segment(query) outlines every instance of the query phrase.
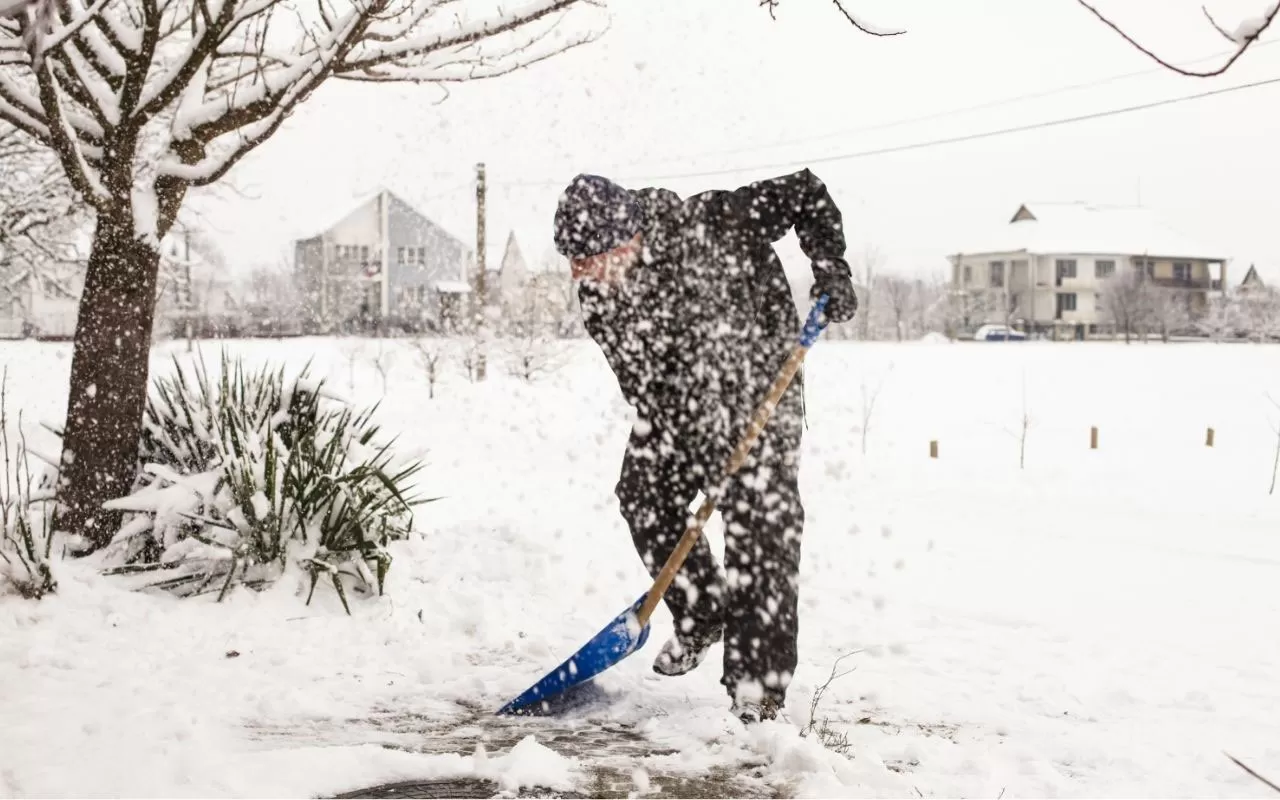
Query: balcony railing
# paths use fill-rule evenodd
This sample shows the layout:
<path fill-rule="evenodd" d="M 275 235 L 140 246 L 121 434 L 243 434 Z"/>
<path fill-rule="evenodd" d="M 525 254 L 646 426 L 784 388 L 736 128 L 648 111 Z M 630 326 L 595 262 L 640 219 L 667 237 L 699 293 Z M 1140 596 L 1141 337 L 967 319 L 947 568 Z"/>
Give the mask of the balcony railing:
<path fill-rule="evenodd" d="M 1162 277 L 1154 278 L 1147 277 L 1146 281 L 1151 285 L 1163 288 L 1192 289 L 1209 291 L 1220 289 L 1221 285 L 1220 280 L 1212 280 L 1208 278 L 1166 278 Z"/>

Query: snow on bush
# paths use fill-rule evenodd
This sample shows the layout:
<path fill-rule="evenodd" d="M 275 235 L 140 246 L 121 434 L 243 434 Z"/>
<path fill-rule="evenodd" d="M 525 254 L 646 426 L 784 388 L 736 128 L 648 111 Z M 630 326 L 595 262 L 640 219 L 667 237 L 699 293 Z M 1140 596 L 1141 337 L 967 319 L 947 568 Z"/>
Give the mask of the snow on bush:
<path fill-rule="evenodd" d="M 3 450 L 3 483 L 0 487 L 0 591 L 11 587 L 24 597 L 39 598 L 57 588 L 50 568 L 50 557 L 53 547 L 51 519 L 54 495 L 51 482 L 43 470 L 37 477 L 32 471 L 25 439 L 20 434 L 16 449 L 10 446 L 6 396 L 7 372 L 0 382 L 0 446 Z M 21 431 L 21 413 L 17 428 Z"/>
<path fill-rule="evenodd" d="M 413 507 L 427 501 L 409 494 L 411 478 L 422 468 L 421 462 L 398 463 L 371 418 L 377 406 L 358 413 L 324 394 L 321 383 L 308 379 L 306 367 L 294 381 L 286 381 L 283 369 L 247 372 L 240 362 L 231 363 L 224 353 L 221 376 L 215 385 L 201 364 L 190 377 L 175 359 L 174 375 L 155 380 L 145 413 L 138 481 L 131 495 L 107 503 L 106 508 L 128 512 L 108 551 L 109 574 L 145 574 L 143 585 L 187 596 L 216 591 L 220 600 L 235 583 L 263 587 L 296 568 L 310 575 L 309 603 L 318 581 L 328 576 L 349 614 L 348 589 L 367 594 L 376 586 L 379 595 L 392 560 L 386 548 L 390 541 L 407 537 L 413 524 Z"/>

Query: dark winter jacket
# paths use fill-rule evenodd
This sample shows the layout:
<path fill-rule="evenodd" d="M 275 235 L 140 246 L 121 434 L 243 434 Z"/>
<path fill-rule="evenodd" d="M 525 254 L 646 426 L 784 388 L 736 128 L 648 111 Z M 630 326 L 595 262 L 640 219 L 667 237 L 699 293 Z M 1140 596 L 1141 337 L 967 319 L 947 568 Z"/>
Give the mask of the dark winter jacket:
<path fill-rule="evenodd" d="M 691 452 L 698 451 L 708 470 L 717 470 L 797 340 L 801 322 L 780 260 L 772 247 L 793 228 L 816 273 L 829 268 L 848 276 L 841 214 L 823 183 L 809 169 L 728 191 L 709 191 L 683 200 L 669 190 L 650 188 L 632 192 L 644 211 L 643 252 L 622 285 L 601 289 L 584 282 L 579 289 L 585 327 L 602 350 L 627 401 L 637 409 L 640 427 L 655 426 Z"/>

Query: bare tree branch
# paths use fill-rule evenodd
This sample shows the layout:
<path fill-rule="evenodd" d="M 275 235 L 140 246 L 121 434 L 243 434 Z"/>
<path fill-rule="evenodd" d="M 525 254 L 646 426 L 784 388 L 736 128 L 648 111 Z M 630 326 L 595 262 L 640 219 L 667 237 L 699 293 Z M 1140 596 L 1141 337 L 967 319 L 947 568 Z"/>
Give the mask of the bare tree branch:
<path fill-rule="evenodd" d="M 848 22 L 860 31 L 866 34 L 878 37 L 889 37 L 905 34 L 906 30 L 882 28 L 867 21 L 850 12 L 844 5 L 844 0 L 831 0 Z M 772 19 L 777 19 L 776 12 L 780 0 L 759 0 L 758 5 L 767 9 Z"/>
<path fill-rule="evenodd" d="M 859 30 L 870 35 L 880 37 L 887 37 L 901 35 L 907 32 L 903 30 L 896 30 L 880 28 L 857 18 L 848 11 L 840 0 L 832 0 L 839 10 L 851 24 Z"/>
<path fill-rule="evenodd" d="M 1243 22 L 1234 33 L 1228 32 L 1217 23 L 1206 9 L 1202 9 L 1215 29 L 1238 48 L 1223 63 L 1214 69 L 1202 71 L 1189 70 L 1171 63 L 1143 45 L 1100 11 L 1087 0 L 1077 0 L 1078 3 L 1089 11 L 1102 22 L 1113 30 L 1132 46 L 1165 68 L 1182 75 L 1192 77 L 1213 77 L 1223 74 L 1232 67 L 1272 24 L 1280 13 L 1280 0 L 1274 0 L 1262 15 Z"/>
<path fill-rule="evenodd" d="M 49 63 L 45 62 L 36 73 L 41 102 L 48 120 L 47 128 L 51 146 L 58 156 L 72 186 L 88 202 L 96 208 L 103 208 L 109 201 L 110 196 L 99 180 L 95 177 L 82 152 L 72 127 L 66 120 L 56 80 Z"/>
<path fill-rule="evenodd" d="M 1257 772 L 1229 753 L 1224 753 L 1224 755 L 1248 774 L 1274 791 L 1280 794 L 1280 786 Z"/>

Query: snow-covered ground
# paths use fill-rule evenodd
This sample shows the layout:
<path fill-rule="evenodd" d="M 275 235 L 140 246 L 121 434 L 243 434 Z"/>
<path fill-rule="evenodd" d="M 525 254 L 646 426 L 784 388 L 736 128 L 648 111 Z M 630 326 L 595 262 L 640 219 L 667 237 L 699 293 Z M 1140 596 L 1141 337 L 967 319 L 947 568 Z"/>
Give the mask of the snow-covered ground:
<path fill-rule="evenodd" d="M 420 538 L 397 547 L 385 598 L 363 602 L 349 619 L 324 586 L 307 608 L 293 586 L 185 601 L 129 593 L 73 563 L 59 565 L 60 591 L 39 603 L 0 597 L 0 796 L 293 796 L 334 794 L 385 780 L 476 774 L 506 783 L 592 791 L 593 763 L 606 760 L 639 793 L 675 776 L 717 773 L 782 793 L 835 796 L 1266 796 L 1267 791 L 1224 757 L 1227 751 L 1265 773 L 1280 775 L 1280 724 L 1274 710 L 1280 668 L 1280 493 L 1268 496 L 1280 414 L 1264 394 L 1280 397 L 1280 348 L 1242 345 L 861 344 L 821 342 L 811 354 L 803 489 L 808 511 L 802 579 L 801 657 L 786 720 L 747 732 L 729 714 L 718 676 L 719 649 L 690 677 L 661 680 L 648 666 L 670 624 L 660 609 L 650 645 L 597 680 L 609 698 L 566 721 L 534 720 L 497 724 L 487 716 L 586 641 L 648 586 L 611 495 L 629 419 L 603 361 L 589 344 L 578 343 L 561 371 L 530 385 L 501 374 L 471 385 L 452 362 L 434 400 L 409 349 L 392 345 L 386 393 L 371 360 L 377 343 L 316 340 L 230 343 L 236 353 L 300 365 L 308 357 L 360 403 L 383 399 L 380 417 L 431 464 L 422 487 L 443 499 L 419 510 Z M 70 346 L 19 342 L 0 345 L 9 373 L 9 409 L 21 408 L 33 446 L 54 448 L 36 422 L 63 418 Z M 813 695 L 839 656 L 852 652 L 816 712 L 851 743 L 846 758 L 799 736 Z M 862 451 L 863 386 L 879 391 Z M 182 343 L 158 347 L 152 368 L 161 371 Z M 1028 419 L 1024 469 L 1018 466 L 1024 408 Z M 1216 447 L 1203 446 L 1207 426 L 1216 428 Z M 201 345 L 213 366 L 221 344 Z M 1095 424 L 1101 448 L 1087 448 Z"/>

